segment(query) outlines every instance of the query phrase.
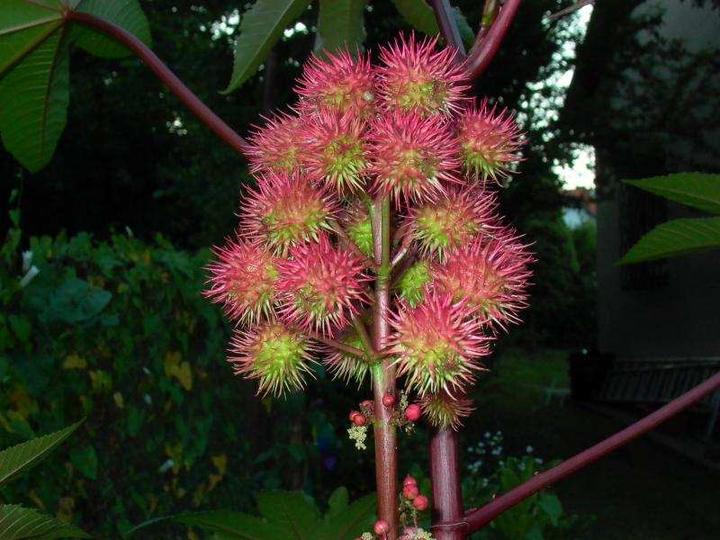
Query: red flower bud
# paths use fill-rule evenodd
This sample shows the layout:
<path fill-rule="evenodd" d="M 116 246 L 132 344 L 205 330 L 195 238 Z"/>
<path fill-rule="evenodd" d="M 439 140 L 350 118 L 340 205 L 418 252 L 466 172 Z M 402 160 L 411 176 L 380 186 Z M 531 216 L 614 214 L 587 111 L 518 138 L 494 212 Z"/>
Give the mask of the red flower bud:
<path fill-rule="evenodd" d="M 423 495 L 419 495 L 414 498 L 413 502 L 413 506 L 419 511 L 423 511 L 427 509 L 429 505 L 429 501 L 427 497 Z"/>
<path fill-rule="evenodd" d="M 415 499 L 419 494 L 419 490 L 417 486 L 418 485 L 411 485 L 413 484 L 404 486 L 403 491 L 403 495 L 406 499 L 411 500 Z"/>
<path fill-rule="evenodd" d="M 406 419 L 411 422 L 415 422 L 419 420 L 422 415 L 422 411 L 420 405 L 416 404 L 411 404 L 406 408 L 405 413 Z"/>
<path fill-rule="evenodd" d="M 358 411 L 354 410 L 350 412 L 349 417 L 350 421 L 353 422 L 354 422 L 354 417 L 357 415 L 362 414 Z"/>
<path fill-rule="evenodd" d="M 407 475 L 404 480 L 403 483 L 404 488 L 405 486 L 412 485 L 417 487 L 417 482 L 415 478 L 410 475 Z"/>
<path fill-rule="evenodd" d="M 387 393 L 382 397 L 382 402 L 385 407 L 390 408 L 394 406 L 396 401 L 396 400 L 395 396 L 389 393 Z"/>
<path fill-rule="evenodd" d="M 383 535 L 387 534 L 390 530 L 390 527 L 388 523 L 384 520 L 379 520 L 375 522 L 374 526 L 374 530 L 375 534 L 379 535 Z"/>
<path fill-rule="evenodd" d="M 364 426 L 367 422 L 367 420 L 365 416 L 359 413 L 358 413 L 353 416 L 352 421 L 356 426 Z"/>

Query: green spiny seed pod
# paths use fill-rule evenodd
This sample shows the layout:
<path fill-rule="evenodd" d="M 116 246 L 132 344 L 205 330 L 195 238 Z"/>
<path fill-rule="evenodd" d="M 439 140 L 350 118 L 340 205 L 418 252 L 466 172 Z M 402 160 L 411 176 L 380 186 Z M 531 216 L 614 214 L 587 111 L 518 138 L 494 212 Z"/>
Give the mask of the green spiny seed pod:
<path fill-rule="evenodd" d="M 397 291 L 399 296 L 407 302 L 411 307 L 415 307 L 422 302 L 425 296 L 426 289 L 432 278 L 431 275 L 430 264 L 426 261 L 421 261 L 416 263 L 403 273 L 396 286 Z"/>
<path fill-rule="evenodd" d="M 259 383 L 258 393 L 262 395 L 271 394 L 279 397 L 287 392 L 303 389 L 305 374 L 313 375 L 310 366 L 314 349 L 304 335 L 276 322 L 268 322 L 241 333 L 236 333 L 231 341 L 229 361 L 234 365 L 235 372 L 251 379 L 257 379 Z"/>
<path fill-rule="evenodd" d="M 462 418 L 469 416 L 472 411 L 472 401 L 468 399 L 460 397 L 454 397 L 442 391 L 434 394 L 428 394 L 422 399 L 421 404 L 424 416 L 431 425 L 439 429 L 452 429 L 457 431 L 461 425 Z"/>

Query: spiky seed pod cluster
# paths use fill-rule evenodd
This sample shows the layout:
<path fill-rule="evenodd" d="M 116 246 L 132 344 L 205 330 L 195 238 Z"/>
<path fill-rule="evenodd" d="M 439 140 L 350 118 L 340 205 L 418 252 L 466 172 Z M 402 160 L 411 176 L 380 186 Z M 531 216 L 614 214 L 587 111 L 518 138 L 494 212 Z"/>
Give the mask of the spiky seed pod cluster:
<path fill-rule="evenodd" d="M 409 407 L 405 391 L 393 409 L 401 417 L 412 407 L 412 422 L 424 418 L 437 426 L 455 428 L 470 409 L 465 396 L 500 330 L 518 321 L 519 311 L 525 306 L 531 256 L 520 238 L 499 218 L 494 183 L 508 176 L 517 160 L 522 137 L 510 114 L 484 101 L 475 104 L 464 65 L 452 49 L 440 49 L 435 39 L 420 40 L 410 34 L 379 50 L 380 65 L 372 66 L 369 55 L 340 52 L 310 59 L 297 85 L 298 102 L 289 112 L 273 115 L 251 133 L 248 156 L 255 183 L 241 207 L 237 237 L 216 250 L 216 260 L 209 266 L 210 284 L 205 295 L 222 306 L 237 326 L 229 357 L 237 372 L 257 380 L 261 392 L 278 394 L 300 388 L 312 370 L 312 358 L 321 354 L 332 376 L 360 383 L 380 356 L 390 357 L 405 380 L 406 390 L 417 392 L 420 401 Z M 367 318 L 373 279 L 391 277 L 394 292 L 388 319 L 392 335 L 375 351 L 370 351 L 356 325 Z M 371 201 L 389 199 L 396 217 L 391 220 L 393 272 L 377 266 L 372 223 L 381 216 Z"/>

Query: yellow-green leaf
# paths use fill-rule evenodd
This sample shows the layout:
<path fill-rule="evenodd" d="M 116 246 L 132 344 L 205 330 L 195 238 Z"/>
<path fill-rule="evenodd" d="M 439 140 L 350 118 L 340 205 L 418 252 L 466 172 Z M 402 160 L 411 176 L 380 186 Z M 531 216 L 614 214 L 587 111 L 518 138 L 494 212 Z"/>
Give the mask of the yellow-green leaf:
<path fill-rule="evenodd" d="M 82 422 L 78 422 L 59 431 L 25 442 L 4 450 L 0 454 L 0 485 L 4 484 L 35 465 L 43 459 L 56 447 L 68 438 L 79 426 Z M 0 538 L 4 538 L 1 534 Z"/>

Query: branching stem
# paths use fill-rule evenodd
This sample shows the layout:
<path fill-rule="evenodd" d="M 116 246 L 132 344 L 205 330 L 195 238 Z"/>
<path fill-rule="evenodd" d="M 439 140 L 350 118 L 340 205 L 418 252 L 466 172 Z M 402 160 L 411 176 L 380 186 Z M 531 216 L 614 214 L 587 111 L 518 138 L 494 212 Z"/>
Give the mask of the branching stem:
<path fill-rule="evenodd" d="M 96 30 L 109 36 L 125 46 L 144 62 L 147 66 L 156 76 L 194 115 L 223 141 L 241 154 L 247 154 L 250 144 L 218 116 L 187 87 L 153 51 L 138 38 L 115 24 L 87 13 L 68 10 L 65 14 L 66 21 L 71 21 Z"/>
<path fill-rule="evenodd" d="M 353 346 L 328 338 L 316 333 L 311 333 L 305 332 L 309 337 L 337 350 L 348 353 L 363 359 L 367 356 L 365 352 Z"/>

